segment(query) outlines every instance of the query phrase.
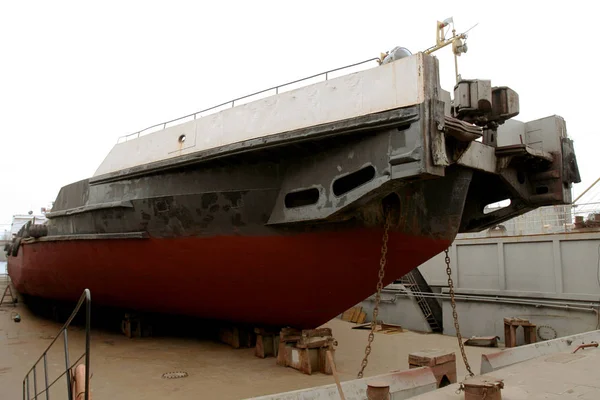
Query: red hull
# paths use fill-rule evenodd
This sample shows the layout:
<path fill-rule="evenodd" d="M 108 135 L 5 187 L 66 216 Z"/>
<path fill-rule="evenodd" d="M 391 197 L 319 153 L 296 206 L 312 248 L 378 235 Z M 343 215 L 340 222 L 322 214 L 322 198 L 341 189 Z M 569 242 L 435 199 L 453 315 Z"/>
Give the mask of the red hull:
<path fill-rule="evenodd" d="M 17 257 L 9 257 L 8 269 L 15 285 L 20 292 L 41 297 L 70 300 L 77 299 L 84 288 L 90 288 L 94 303 L 141 310 L 192 315 L 201 317 L 270 325 L 287 325 L 310 328 L 318 326 L 374 293 L 377 281 L 382 231 L 365 229 L 346 232 L 305 234 L 292 236 L 246 237 L 237 236 L 204 238 L 188 237 L 165 239 L 125 239 L 40 242 L 22 245 Z M 388 261 L 384 283 L 388 284 L 440 252 L 449 245 L 450 241 L 408 236 L 391 232 L 388 247 Z"/>

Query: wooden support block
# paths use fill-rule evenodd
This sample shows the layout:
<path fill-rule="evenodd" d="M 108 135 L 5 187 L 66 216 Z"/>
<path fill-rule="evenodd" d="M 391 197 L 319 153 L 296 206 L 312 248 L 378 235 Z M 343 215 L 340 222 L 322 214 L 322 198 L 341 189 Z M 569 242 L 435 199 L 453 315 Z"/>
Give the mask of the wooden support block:
<path fill-rule="evenodd" d="M 505 325 L 524 326 L 535 326 L 535 324 L 533 324 L 528 320 L 520 318 L 512 317 L 510 318 L 504 318 L 504 323 Z"/>
<path fill-rule="evenodd" d="M 294 347 L 303 348 L 315 348 L 328 347 L 332 346 L 333 338 L 329 338 L 327 339 L 320 339 L 307 342 L 301 341 L 297 342 Z"/>
<path fill-rule="evenodd" d="M 317 337 L 332 336 L 332 330 L 329 328 L 320 328 L 316 329 L 312 329 L 302 330 L 300 334 L 304 337 Z"/>
<path fill-rule="evenodd" d="M 522 326 L 524 331 L 524 340 L 526 344 L 535 343 L 537 339 L 536 334 L 536 324 L 532 324 L 529 320 L 518 318 L 511 317 L 513 318 L 504 318 L 505 343 L 505 347 L 509 348 L 516 347 L 517 343 L 516 335 L 516 331 L 519 326 Z"/>
<path fill-rule="evenodd" d="M 536 343 L 537 339 L 536 330 L 536 325 L 532 324 L 531 325 L 523 327 L 524 331 L 524 339 L 526 344 L 529 344 Z"/>
<path fill-rule="evenodd" d="M 281 330 L 279 338 L 277 360 L 278 365 L 295 368 L 304 373 L 309 375 L 316 371 L 331 375 L 333 372 L 332 366 L 327 357 L 327 350 L 334 354 L 334 347 L 337 343 L 331 335 L 331 329 L 327 328 L 319 328 L 321 329 L 305 330 L 300 332 L 289 329 Z"/>
<path fill-rule="evenodd" d="M 121 330 L 124 335 L 129 338 L 137 338 L 148 337 L 152 336 L 152 328 L 150 324 L 146 323 L 141 315 L 131 314 L 126 314 L 122 321 Z"/>
<path fill-rule="evenodd" d="M 323 373 L 328 375 L 332 375 L 334 370 L 335 364 L 334 366 L 335 361 L 334 357 L 335 355 L 335 350 L 332 345 L 332 347 L 324 347 L 319 349 L 319 371 Z M 330 357 L 326 356 L 329 351 Z"/>
<path fill-rule="evenodd" d="M 498 340 L 501 339 L 497 336 L 476 337 L 474 336 L 465 341 L 465 346 L 491 347 L 498 347 Z"/>
<path fill-rule="evenodd" d="M 430 367 L 437 381 L 437 388 L 447 385 L 448 384 L 457 382 L 456 363 L 456 357 L 454 352 L 443 350 L 425 350 L 409 354 L 408 360 L 410 369 L 422 367 L 426 366 Z"/>
<path fill-rule="evenodd" d="M 456 358 L 455 353 L 448 350 L 430 349 L 416 352 L 410 353 L 408 358 L 409 362 L 409 365 L 416 365 L 417 367 L 421 367 L 426 366 L 431 367 L 449 362 L 455 361 Z"/>
<path fill-rule="evenodd" d="M 328 348 L 308 349 L 302 349 L 295 347 L 291 347 L 290 358 L 288 361 L 288 366 L 299 370 L 305 374 L 310 375 L 315 372 L 319 372 L 330 375 L 332 374 L 332 367 L 327 358 L 327 352 Z"/>
<path fill-rule="evenodd" d="M 262 329 L 256 328 L 255 331 L 256 338 L 255 355 L 260 358 L 264 358 L 272 356 L 277 358 L 279 347 L 279 335 L 275 333 L 266 331 Z"/>
<path fill-rule="evenodd" d="M 351 309 L 346 310 L 342 315 L 341 319 L 344 321 L 350 321 L 352 317 L 354 312 L 354 308 L 349 308 Z"/>
<path fill-rule="evenodd" d="M 276 364 L 285 367 L 287 366 L 287 360 L 291 359 L 291 352 L 292 346 L 288 345 L 284 342 L 280 340 L 279 345 L 278 353 L 276 359 Z"/>
<path fill-rule="evenodd" d="M 362 310 L 356 322 L 358 324 L 363 324 L 366 319 L 367 313 L 363 311 Z"/>
<path fill-rule="evenodd" d="M 255 346 L 255 336 L 253 332 L 248 329 L 243 327 L 233 326 L 227 326 L 225 327 L 220 327 L 218 334 L 219 340 L 223 343 L 227 344 L 234 348 L 247 348 Z"/>
<path fill-rule="evenodd" d="M 516 346 L 516 327 L 512 325 L 508 324 L 505 323 L 504 327 L 505 339 L 505 347 L 507 348 L 511 348 Z"/>
<path fill-rule="evenodd" d="M 350 322 L 357 323 L 358 318 L 360 314 L 362 311 L 362 307 L 354 307 L 354 311 Z"/>
<path fill-rule="evenodd" d="M 315 357 L 312 351 L 311 353 L 310 349 L 299 349 L 293 346 L 286 346 L 286 366 L 291 367 L 300 371 L 308 375 L 312 375 L 312 367 L 314 363 L 311 362 L 311 356 Z"/>
<path fill-rule="evenodd" d="M 280 332 L 280 341 L 283 342 L 297 342 L 302 336 L 302 331 L 296 329 L 290 328 L 283 328 Z"/>

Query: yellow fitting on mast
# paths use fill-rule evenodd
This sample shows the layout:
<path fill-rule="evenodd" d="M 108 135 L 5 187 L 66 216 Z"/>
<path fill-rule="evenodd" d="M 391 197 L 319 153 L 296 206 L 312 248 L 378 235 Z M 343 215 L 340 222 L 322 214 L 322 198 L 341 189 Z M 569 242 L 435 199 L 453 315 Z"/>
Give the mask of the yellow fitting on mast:
<path fill-rule="evenodd" d="M 462 33 L 457 35 L 454 27 L 453 18 L 451 17 L 441 22 L 439 21 L 436 22 L 436 45 L 424 50 L 423 53 L 430 54 L 447 46 L 452 44 L 452 50 L 454 55 L 455 67 L 456 81 L 460 81 L 460 76 L 458 73 L 458 69 L 457 56 L 467 51 L 467 47 L 463 40 L 466 40 L 466 33 Z M 447 39 L 445 38 L 444 29 L 452 23 L 452 36 Z"/>

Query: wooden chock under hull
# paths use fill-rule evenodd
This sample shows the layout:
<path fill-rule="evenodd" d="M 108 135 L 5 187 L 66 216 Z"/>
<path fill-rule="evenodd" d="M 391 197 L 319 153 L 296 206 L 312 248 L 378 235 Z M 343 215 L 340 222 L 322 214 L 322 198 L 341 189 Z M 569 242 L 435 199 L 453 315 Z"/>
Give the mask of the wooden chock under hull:
<path fill-rule="evenodd" d="M 251 329 L 244 326 L 229 325 L 225 326 L 220 326 L 218 329 L 218 340 L 223 343 L 227 344 L 232 347 L 236 349 L 241 348 L 250 348 L 255 346 L 255 342 L 256 338 L 254 333 Z"/>
<path fill-rule="evenodd" d="M 121 330 L 124 335 L 129 338 L 137 338 L 148 337 L 152 336 L 152 327 L 145 319 L 142 315 L 136 314 L 131 314 L 127 313 L 122 320 L 121 326 Z"/>
<path fill-rule="evenodd" d="M 310 375 L 314 372 L 320 372 L 330 375 L 333 373 L 332 366 L 327 356 L 328 350 L 331 354 L 332 361 L 335 354 L 335 348 L 337 341 L 333 338 L 331 328 L 325 328 L 311 329 L 302 331 L 290 328 L 285 328 L 281 330 L 279 338 L 279 346 L 277 358 L 277 364 L 283 366 L 295 368 L 306 374 Z"/>
<path fill-rule="evenodd" d="M 275 333 L 271 331 L 260 328 L 255 328 L 254 332 L 256 336 L 255 356 L 261 358 L 274 357 L 278 357 L 279 343 L 279 334 Z"/>

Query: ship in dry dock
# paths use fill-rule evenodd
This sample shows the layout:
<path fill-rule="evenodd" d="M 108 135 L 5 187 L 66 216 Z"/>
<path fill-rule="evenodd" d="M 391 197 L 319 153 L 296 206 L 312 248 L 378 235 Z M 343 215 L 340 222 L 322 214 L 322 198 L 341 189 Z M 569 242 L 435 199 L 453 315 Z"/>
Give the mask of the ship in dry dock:
<path fill-rule="evenodd" d="M 154 132 L 126 137 L 113 148 L 92 177 L 62 187 L 44 226 L 26 225 L 8 247 L 8 271 L 17 290 L 26 295 L 51 299 L 76 300 L 85 287 L 92 291 L 95 303 L 142 311 L 165 312 L 269 326 L 317 327 L 373 293 L 377 282 L 383 242 L 386 248 L 385 286 L 447 248 L 458 233 L 482 230 L 541 206 L 570 203 L 571 184 L 580 180 L 572 143 L 567 135 L 565 121 L 557 115 L 526 123 L 511 119 L 519 114 L 518 93 L 505 86 L 494 87 L 488 80 L 459 80 L 452 95 L 440 87 L 438 59 L 424 52 L 385 58 L 380 65 L 289 91 L 276 90 L 273 95 L 207 115 L 203 112 L 184 121 L 167 122 Z M 485 214 L 485 206 L 510 198 L 510 206 Z M 524 144 L 525 132 L 536 141 Z"/>

